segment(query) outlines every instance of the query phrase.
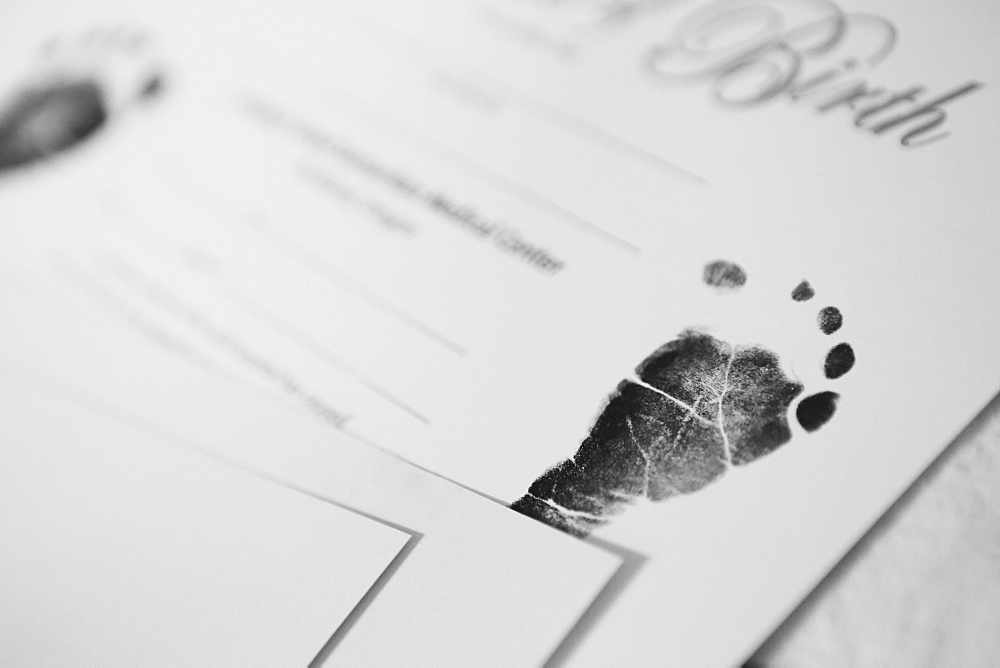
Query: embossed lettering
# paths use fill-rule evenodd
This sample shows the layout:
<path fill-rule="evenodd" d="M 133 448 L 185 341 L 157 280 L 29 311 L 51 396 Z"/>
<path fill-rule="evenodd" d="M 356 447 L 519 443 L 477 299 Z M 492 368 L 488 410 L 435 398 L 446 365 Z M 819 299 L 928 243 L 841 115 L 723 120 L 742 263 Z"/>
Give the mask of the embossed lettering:
<path fill-rule="evenodd" d="M 904 130 L 899 143 L 906 147 L 923 146 L 948 136 L 948 131 L 928 136 L 929 132 L 945 123 L 948 114 L 940 107 L 983 86 L 981 82 L 971 82 L 921 105 L 916 102 L 925 87 L 916 85 L 897 93 L 872 85 L 862 76 L 846 77 L 850 73 L 858 74 L 874 69 L 894 51 L 897 35 L 894 25 L 884 17 L 865 13 L 845 13 L 830 0 L 716 0 L 688 14 L 677 23 L 669 39 L 648 49 L 645 64 L 649 72 L 659 81 L 678 83 L 707 82 L 713 98 L 727 106 L 752 107 L 783 97 L 826 113 L 842 107 L 854 112 L 853 123 L 879 137 L 897 128 Z M 866 125 L 875 116 L 906 104 L 917 105 L 902 114 Z M 831 58 L 840 62 L 831 66 Z"/>

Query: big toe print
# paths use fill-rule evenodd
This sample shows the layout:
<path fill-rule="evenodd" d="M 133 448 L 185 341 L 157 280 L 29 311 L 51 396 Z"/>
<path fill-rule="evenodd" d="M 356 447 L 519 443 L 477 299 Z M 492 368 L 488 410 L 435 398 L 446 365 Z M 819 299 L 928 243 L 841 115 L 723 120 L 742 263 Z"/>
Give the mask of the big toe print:
<path fill-rule="evenodd" d="M 0 174 L 53 157 L 91 137 L 111 119 L 134 103 L 155 96 L 162 87 L 162 76 L 143 35 L 123 30 L 95 30 L 73 40 L 51 42 L 42 50 L 35 68 L 20 88 L 10 95 L 0 111 Z"/>
<path fill-rule="evenodd" d="M 527 493 L 510 506 L 517 511 L 575 535 L 584 536 L 612 519 L 640 496 L 655 502 L 700 490 L 723 475 L 730 467 L 746 465 L 782 446 L 793 438 L 788 416 L 792 405 L 803 393 L 803 386 L 786 375 L 775 352 L 758 346 L 729 343 L 702 332 L 687 331 L 640 362 L 633 378 L 623 380 L 610 396 L 606 406 L 575 455 L 549 469 L 532 484 Z M 795 409 L 796 420 L 808 432 L 817 430 L 834 416 L 839 395 L 830 390 L 803 397 Z M 705 267 L 704 282 L 717 288 L 735 291 L 746 281 L 746 273 L 733 263 L 715 262 Z M 827 379 L 839 378 L 851 369 L 856 358 L 850 344 L 840 343 L 832 347 L 822 363 Z M 840 329 L 844 319 L 837 308 L 825 307 L 817 316 L 820 331 L 830 336 Z M 794 301 L 808 301 L 816 294 L 805 281 L 792 291 Z"/>

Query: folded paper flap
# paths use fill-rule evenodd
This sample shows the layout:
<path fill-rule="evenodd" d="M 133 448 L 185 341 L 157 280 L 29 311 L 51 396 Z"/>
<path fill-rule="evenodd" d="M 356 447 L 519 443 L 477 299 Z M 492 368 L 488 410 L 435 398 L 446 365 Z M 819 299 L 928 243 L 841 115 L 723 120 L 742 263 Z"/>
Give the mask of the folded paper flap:
<path fill-rule="evenodd" d="M 66 397 L 6 372 L 0 383 L 4 414 L 0 421 L 2 496 L 0 521 L 9 540 L 2 553 L 3 625 L 10 640 L 0 650 L 4 664 L 20 666 L 65 664 L 177 666 L 208 662 L 214 665 L 295 666 L 309 662 L 410 538 L 406 533 L 227 466 L 67 401 Z"/>
<path fill-rule="evenodd" d="M 486 498 L 350 438 L 295 410 L 234 382 L 176 362 L 174 358 L 118 321 L 113 313 L 89 310 L 77 302 L 76 288 L 40 277 L 35 294 L 0 286 L 0 304 L 19 313 L 17 320 L 0 334 L 0 364 L 7 373 L 30 378 L 185 447 L 259 473 L 269 479 L 411 532 L 419 539 L 325 661 L 337 662 L 379 656 L 387 662 L 417 655 L 429 663 L 474 661 L 494 656 L 513 663 L 544 661 L 618 568 L 621 558 L 531 521 Z M 391 632 L 393 643 L 379 641 Z"/>

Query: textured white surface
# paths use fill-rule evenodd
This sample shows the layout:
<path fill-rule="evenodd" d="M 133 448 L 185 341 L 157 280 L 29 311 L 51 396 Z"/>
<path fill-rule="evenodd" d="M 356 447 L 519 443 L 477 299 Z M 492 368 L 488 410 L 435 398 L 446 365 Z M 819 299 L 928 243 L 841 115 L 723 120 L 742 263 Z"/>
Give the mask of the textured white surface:
<path fill-rule="evenodd" d="M 803 609 L 755 658 L 754 666 L 904 666 L 908 668 L 947 666 L 1000 666 L 1000 400 L 995 400 L 883 522 Z"/>

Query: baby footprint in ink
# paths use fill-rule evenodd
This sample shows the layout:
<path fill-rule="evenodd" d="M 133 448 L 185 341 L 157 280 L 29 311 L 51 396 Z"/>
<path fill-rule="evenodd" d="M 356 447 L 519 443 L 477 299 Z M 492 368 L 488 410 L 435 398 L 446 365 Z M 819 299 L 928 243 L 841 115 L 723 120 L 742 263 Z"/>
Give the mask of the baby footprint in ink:
<path fill-rule="evenodd" d="M 620 382 L 575 455 L 546 470 L 510 508 L 581 538 L 610 521 L 640 497 L 661 501 L 700 490 L 721 477 L 730 467 L 744 466 L 776 450 L 793 438 L 788 419 L 790 407 L 803 391 L 802 385 L 784 374 L 777 353 L 761 346 L 731 343 L 699 331 L 687 330 L 648 356 L 635 368 L 635 376 Z M 835 415 L 839 394 L 825 390 L 801 398 L 795 409 L 796 419 L 807 433 L 819 429 Z M 721 290 L 739 290 L 747 280 L 746 272 L 734 263 L 719 261 L 705 266 L 704 282 Z M 852 369 L 856 357 L 849 343 L 838 343 L 829 350 L 823 363 L 826 379 L 836 380 Z M 837 307 L 824 307 L 816 316 L 820 332 L 834 335 L 842 326 L 843 316 Z M 796 302 L 810 301 L 816 293 L 805 280 L 790 293 Z"/>
<path fill-rule="evenodd" d="M 95 29 L 71 40 L 55 40 L 42 47 L 32 72 L 28 73 L 23 84 L 9 95 L 0 110 L 0 178 L 7 172 L 45 161 L 81 144 L 94 135 L 111 119 L 133 105 L 156 96 L 162 88 L 163 76 L 144 34 L 120 28 L 116 29 Z"/>

